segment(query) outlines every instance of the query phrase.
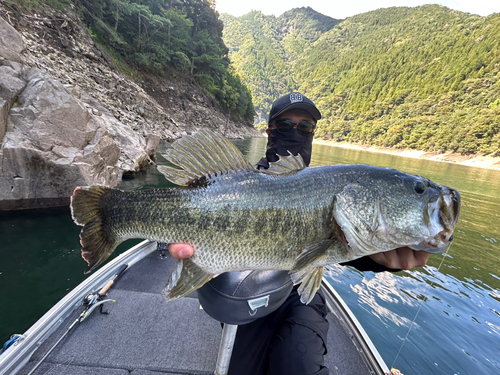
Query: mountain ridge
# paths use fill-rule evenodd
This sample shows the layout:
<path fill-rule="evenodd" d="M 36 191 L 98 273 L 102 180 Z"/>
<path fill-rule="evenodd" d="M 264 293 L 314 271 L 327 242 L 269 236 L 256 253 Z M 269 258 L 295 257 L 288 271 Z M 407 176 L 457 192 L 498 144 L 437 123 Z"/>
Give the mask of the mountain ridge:
<path fill-rule="evenodd" d="M 253 102 L 263 121 L 273 99 L 292 90 L 298 90 L 315 101 L 325 118 L 318 123 L 317 137 L 328 140 L 402 149 L 415 149 L 433 152 L 452 152 L 466 154 L 500 155 L 500 126 L 497 119 L 500 114 L 500 47 L 500 13 L 483 17 L 453 10 L 437 5 L 425 5 L 418 7 L 398 7 L 384 8 L 350 17 L 337 23 L 303 48 L 301 53 L 289 60 L 282 58 L 283 70 L 277 69 L 262 93 L 257 77 L 263 73 L 248 68 L 243 59 L 232 60 L 237 71 L 256 98 L 266 97 Z M 255 45 L 247 44 L 244 53 L 255 52 L 255 60 L 264 62 L 267 58 Z M 241 22 L 241 18 L 226 19 L 224 39 L 233 37 L 228 33 L 233 29 L 230 21 Z M 274 19 L 261 15 L 254 15 L 252 19 L 265 23 Z M 256 66 L 250 55 L 245 60 Z M 273 85 L 274 82 L 286 82 L 286 85 Z M 278 39 L 266 43 L 280 43 Z M 235 54 L 230 51 L 231 60 Z"/>

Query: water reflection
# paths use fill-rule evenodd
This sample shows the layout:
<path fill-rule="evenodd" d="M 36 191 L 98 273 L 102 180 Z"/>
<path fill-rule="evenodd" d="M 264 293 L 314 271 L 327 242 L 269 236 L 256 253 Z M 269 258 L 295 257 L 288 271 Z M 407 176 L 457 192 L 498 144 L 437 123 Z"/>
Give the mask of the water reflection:
<path fill-rule="evenodd" d="M 372 314 L 380 320 L 387 328 L 391 323 L 398 326 L 407 326 L 412 322 L 407 318 L 402 316 L 377 302 L 380 301 L 386 304 L 400 304 L 404 305 L 415 306 L 415 299 L 408 294 L 398 288 L 398 279 L 387 273 L 381 273 L 370 279 L 364 279 L 358 284 L 354 284 L 350 285 L 351 290 L 359 296 L 359 301 L 363 306 L 364 309 L 371 310 Z M 375 290 L 378 291 L 376 295 L 371 292 Z"/>
<path fill-rule="evenodd" d="M 386 361 L 390 366 L 401 349 L 395 366 L 407 374 L 476 374 L 494 374 L 498 369 L 499 326 L 498 299 L 492 298 L 499 293 L 490 287 L 484 288 L 484 283 L 471 279 L 463 281 L 428 266 L 421 271 L 408 271 L 397 274 L 365 272 L 361 273 L 347 267 L 332 266 L 327 276 L 358 317 Z"/>

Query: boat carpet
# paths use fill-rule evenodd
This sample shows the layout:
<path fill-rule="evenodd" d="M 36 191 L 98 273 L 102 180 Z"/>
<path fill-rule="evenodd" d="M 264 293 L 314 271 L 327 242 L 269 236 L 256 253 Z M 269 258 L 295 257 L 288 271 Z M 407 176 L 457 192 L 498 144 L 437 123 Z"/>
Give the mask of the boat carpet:
<path fill-rule="evenodd" d="M 42 363 L 35 373 L 35 374 L 58 375 L 129 375 L 130 373 L 126 370 L 120 369 L 98 368 L 94 368 L 78 366 L 74 366 L 70 364 L 64 364 L 60 363 L 56 364 L 48 363 Z M 20 374 L 26 374 L 33 366 L 26 366 Z"/>

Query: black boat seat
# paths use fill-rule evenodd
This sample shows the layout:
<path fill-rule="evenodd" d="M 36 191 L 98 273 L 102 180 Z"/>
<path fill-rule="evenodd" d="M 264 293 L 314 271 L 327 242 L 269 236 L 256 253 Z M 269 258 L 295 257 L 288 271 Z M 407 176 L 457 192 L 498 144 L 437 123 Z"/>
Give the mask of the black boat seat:
<path fill-rule="evenodd" d="M 235 325 L 241 325 L 249 323 L 274 311 L 280 307 L 289 295 L 293 287 L 293 283 L 287 271 L 245 271 L 241 272 L 230 272 L 224 273 L 211 280 L 198 290 L 198 299 L 205 312 L 213 318 L 223 323 Z"/>

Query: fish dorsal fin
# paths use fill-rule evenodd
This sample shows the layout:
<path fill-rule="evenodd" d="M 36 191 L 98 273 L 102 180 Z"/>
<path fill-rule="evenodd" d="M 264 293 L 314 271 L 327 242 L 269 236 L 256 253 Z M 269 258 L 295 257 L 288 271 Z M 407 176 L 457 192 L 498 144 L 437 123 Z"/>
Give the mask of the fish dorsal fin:
<path fill-rule="evenodd" d="M 178 185 L 184 186 L 188 186 L 199 178 L 218 175 L 232 171 L 246 170 L 251 171 L 255 169 L 237 148 L 229 141 L 220 135 L 207 129 L 203 129 L 184 137 L 174 142 L 171 149 L 169 149 L 162 155 L 171 163 L 178 166 L 183 169 L 178 169 L 166 166 L 157 166 L 158 170 L 170 181 Z"/>
<path fill-rule="evenodd" d="M 282 174 L 301 170 L 307 167 L 306 166 L 300 154 L 296 156 L 290 153 L 288 156 L 282 156 L 278 155 L 279 159 L 278 161 L 269 163 L 269 168 L 260 170 L 260 172 L 267 174 Z"/>

